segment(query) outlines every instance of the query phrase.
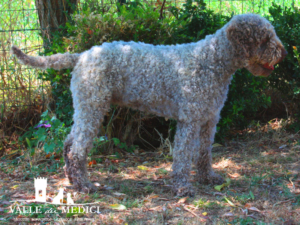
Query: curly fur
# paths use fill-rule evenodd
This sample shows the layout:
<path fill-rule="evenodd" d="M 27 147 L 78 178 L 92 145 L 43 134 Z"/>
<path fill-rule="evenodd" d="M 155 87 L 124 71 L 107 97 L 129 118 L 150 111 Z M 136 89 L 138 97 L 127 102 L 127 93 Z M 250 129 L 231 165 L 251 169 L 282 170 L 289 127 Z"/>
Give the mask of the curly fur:
<path fill-rule="evenodd" d="M 75 112 L 73 129 L 65 141 L 64 154 L 66 164 L 65 168 L 66 174 L 77 189 L 88 191 L 96 189 L 89 181 L 86 170 L 86 155 L 92 146 L 92 142 L 111 103 L 129 107 L 161 116 L 176 119 L 178 123 L 174 147 L 173 178 L 174 188 L 178 195 L 193 195 L 193 189 L 188 177 L 194 160 L 197 170 L 197 179 L 204 183 L 223 183 L 222 177 L 212 171 L 211 148 L 219 119 L 220 113 L 226 99 L 232 75 L 238 68 L 246 68 L 255 75 L 267 76 L 274 70 L 274 65 L 282 60 L 287 54 L 273 27 L 266 19 L 253 14 L 234 16 L 231 21 L 213 35 L 209 35 L 203 40 L 193 43 L 167 46 L 121 41 L 101 44 L 79 54 L 58 54 L 47 57 L 34 57 L 26 55 L 13 45 L 12 50 L 22 63 L 43 69 L 48 68 L 60 69 L 74 67 L 72 74 L 71 87 Z"/>

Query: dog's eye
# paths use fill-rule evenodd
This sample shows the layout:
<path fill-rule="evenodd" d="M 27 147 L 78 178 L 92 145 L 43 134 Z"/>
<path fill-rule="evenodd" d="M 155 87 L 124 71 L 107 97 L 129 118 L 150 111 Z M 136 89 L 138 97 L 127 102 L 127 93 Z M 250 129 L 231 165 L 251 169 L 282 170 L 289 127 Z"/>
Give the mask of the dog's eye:
<path fill-rule="evenodd" d="M 270 39 L 271 38 L 267 37 L 265 38 L 261 41 L 261 45 L 263 45 L 270 41 Z"/>
<path fill-rule="evenodd" d="M 268 44 L 270 40 L 268 37 L 266 38 L 265 38 L 261 41 L 260 48 L 261 51 L 265 51 L 265 49 L 267 49 Z"/>

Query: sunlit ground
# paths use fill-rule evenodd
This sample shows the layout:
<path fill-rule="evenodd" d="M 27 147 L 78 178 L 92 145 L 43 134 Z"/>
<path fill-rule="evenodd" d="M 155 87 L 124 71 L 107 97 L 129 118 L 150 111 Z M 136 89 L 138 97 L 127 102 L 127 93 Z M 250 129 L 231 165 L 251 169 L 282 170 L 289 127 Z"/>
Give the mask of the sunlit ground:
<path fill-rule="evenodd" d="M 133 155 L 127 154 L 120 159 L 116 159 L 111 156 L 103 156 L 102 163 L 90 164 L 89 168 L 90 178 L 99 187 L 100 191 L 94 194 L 76 193 L 71 187 L 66 179 L 62 167 L 51 173 L 41 171 L 40 175 L 48 178 L 47 201 L 51 202 L 57 194 L 60 187 L 65 187 L 64 202 L 66 204 L 67 194 L 70 192 L 75 204 L 88 204 L 100 207 L 98 212 L 76 214 L 43 214 L 42 217 L 54 219 L 75 218 L 89 218 L 90 220 L 79 224 L 198 224 L 206 223 L 211 224 L 250 224 L 262 222 L 276 224 L 298 224 L 300 220 L 300 178 L 299 174 L 300 166 L 300 135 L 288 133 L 275 122 L 256 131 L 247 131 L 237 139 L 229 142 L 224 146 L 213 148 L 213 155 L 214 169 L 225 178 L 229 178 L 229 182 L 220 191 L 209 185 L 201 185 L 194 181 L 195 171 L 191 171 L 191 179 L 196 191 L 195 197 L 189 198 L 179 198 L 175 196 L 170 187 L 171 158 L 168 154 L 169 149 L 160 149 L 154 153 L 140 150 Z M 20 215 L 11 213 L 10 208 L 18 205 L 32 205 L 32 203 L 21 201 L 34 199 L 34 188 L 32 178 L 23 179 L 26 172 L 21 161 L 19 166 L 9 167 L 8 162 L 2 162 L 1 173 L 1 191 L 0 211 L 2 219 L 29 218 L 29 214 Z M 51 204 L 44 207 L 56 207 Z"/>

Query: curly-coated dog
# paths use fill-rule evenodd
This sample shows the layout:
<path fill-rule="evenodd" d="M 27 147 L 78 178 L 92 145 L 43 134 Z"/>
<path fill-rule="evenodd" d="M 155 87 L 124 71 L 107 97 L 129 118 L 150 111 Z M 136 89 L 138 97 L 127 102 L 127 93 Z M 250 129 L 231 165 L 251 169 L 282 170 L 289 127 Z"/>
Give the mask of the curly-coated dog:
<path fill-rule="evenodd" d="M 246 68 L 255 75 L 268 76 L 274 69 L 274 65 L 282 60 L 287 53 L 275 32 L 274 27 L 265 19 L 255 14 L 235 15 L 229 23 L 212 35 L 208 35 L 205 39 L 194 43 L 167 46 L 121 41 L 102 44 L 84 52 L 76 54 L 58 54 L 46 57 L 34 57 L 26 55 L 16 47 L 12 46 L 12 51 L 23 64 L 44 69 L 49 68 L 59 69 L 74 67 L 72 74 L 71 89 L 73 97 L 74 115 L 74 124 L 71 131 L 64 144 L 65 170 L 67 176 L 77 189 L 85 191 L 93 191 L 97 188 L 89 181 L 86 168 L 86 156 L 91 147 L 104 116 L 109 109 L 111 103 L 129 107 L 161 116 L 178 120 L 174 144 L 172 174 L 174 188 L 178 196 L 193 195 L 193 189 L 189 179 L 191 167 L 194 161 L 197 171 L 196 177 L 200 183 L 222 183 L 224 179 L 213 171 L 212 166 L 211 146 L 213 142 L 220 113 L 226 99 L 233 72 L 240 68 Z"/>

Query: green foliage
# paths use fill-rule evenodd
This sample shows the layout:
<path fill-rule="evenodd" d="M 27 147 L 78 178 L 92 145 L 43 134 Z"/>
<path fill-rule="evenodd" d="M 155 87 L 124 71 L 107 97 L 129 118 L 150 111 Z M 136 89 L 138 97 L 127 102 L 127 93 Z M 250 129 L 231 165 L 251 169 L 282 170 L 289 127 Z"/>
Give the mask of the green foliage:
<path fill-rule="evenodd" d="M 70 84 L 71 76 L 69 68 L 68 70 L 56 71 L 52 69 L 48 70 L 39 74 L 39 78 L 50 82 L 51 84 L 52 90 L 51 88 L 54 104 L 55 102 L 55 107 L 53 107 L 55 111 L 57 118 L 64 122 L 67 125 L 65 126 L 69 126 L 73 123 L 72 118 L 74 110 L 72 104 L 72 97 L 70 89 Z"/>
<path fill-rule="evenodd" d="M 229 21 L 230 17 L 215 13 L 214 11 L 207 9 L 206 4 L 203 0 L 199 0 L 193 1 L 191 0 L 187 0 L 185 4 L 180 8 L 173 7 L 171 10 L 172 14 L 175 16 L 175 20 L 186 25 L 182 24 L 181 28 L 176 31 L 176 38 L 172 41 L 175 43 L 184 43 L 196 41 L 203 39 L 206 35 L 215 33 L 219 29 Z M 195 1 L 198 4 L 193 4 Z"/>
<path fill-rule="evenodd" d="M 269 86 L 270 86 L 280 91 L 283 101 L 290 103 L 292 103 L 293 106 L 289 111 L 292 116 L 296 119 L 294 124 L 290 128 L 297 132 L 300 128 L 300 107 L 298 103 L 300 99 L 300 63 L 298 50 L 300 47 L 300 10 L 296 7 L 283 7 L 274 3 L 269 10 L 271 16 L 270 18 L 278 36 L 281 40 L 285 47 L 288 52 L 288 54 L 283 62 L 280 63 L 272 74 L 269 79 Z"/>
<path fill-rule="evenodd" d="M 112 142 L 113 141 L 115 146 L 121 149 L 123 149 L 128 152 L 133 152 L 134 150 L 137 146 L 135 145 L 129 146 L 131 147 L 127 146 L 127 144 L 123 142 L 122 142 L 117 138 L 112 138 Z"/>
<path fill-rule="evenodd" d="M 45 111 L 41 116 L 41 121 L 35 127 L 31 127 L 21 138 L 20 136 L 20 141 L 25 141 L 29 149 L 32 156 L 35 154 L 36 147 L 43 147 L 46 154 L 50 153 L 54 153 L 54 152 L 58 154 L 62 152 L 64 139 L 65 139 L 67 135 L 70 131 L 70 127 L 65 127 L 65 124 L 55 117 L 51 118 L 48 114 L 48 111 Z"/>
<path fill-rule="evenodd" d="M 224 207 L 216 202 L 210 201 L 200 198 L 200 199 L 194 201 L 193 203 L 195 207 L 202 209 L 212 209 L 220 208 Z"/>
<path fill-rule="evenodd" d="M 274 4 L 269 10 L 271 17 L 272 23 L 274 27 L 279 38 L 280 38 L 289 54 L 286 56 L 285 60 L 278 65 L 275 70 L 272 74 L 269 79 L 271 86 L 281 91 L 283 95 L 287 96 L 288 99 L 300 99 L 300 72 L 299 57 L 297 49 L 300 49 L 300 12 L 298 8 L 294 7 L 289 8 L 285 7 L 283 8 L 279 5 Z"/>
<path fill-rule="evenodd" d="M 74 111 L 72 104 L 72 98 L 70 88 L 69 90 L 71 77 L 70 69 L 66 69 L 58 71 L 51 69 L 46 70 L 46 71 L 39 73 L 38 78 L 46 81 L 50 82 L 54 106 L 52 107 L 56 114 L 57 118 L 66 124 L 66 126 L 70 126 L 72 123 L 72 116 Z M 67 50 L 65 50 L 62 37 L 70 35 L 66 32 L 55 32 L 53 35 L 53 42 L 50 47 L 45 49 L 45 55 L 52 55 L 58 53 L 63 53 Z"/>
<path fill-rule="evenodd" d="M 237 71 L 233 77 L 230 87 L 229 91 L 228 98 L 221 112 L 221 119 L 218 125 L 219 132 L 217 137 L 224 137 L 230 128 L 235 127 L 241 128 L 246 126 L 254 117 L 257 111 L 261 108 L 266 108 L 271 105 L 271 101 L 270 97 L 266 95 L 263 91 L 268 87 L 268 81 L 266 78 L 253 76 L 252 74 L 245 69 Z"/>
<path fill-rule="evenodd" d="M 117 138 L 108 139 L 106 135 L 98 138 L 95 138 L 94 141 L 92 150 L 90 152 L 91 156 L 92 155 L 99 150 L 100 150 L 100 152 L 104 149 L 105 145 L 106 145 L 112 142 L 114 146 L 120 149 L 122 149 L 126 151 L 127 152 L 132 152 L 139 146 L 135 145 L 128 146 L 126 143 L 122 142 Z"/>
<path fill-rule="evenodd" d="M 103 14 L 101 13 L 97 14 L 97 12 L 83 11 L 73 16 L 74 21 L 67 24 L 68 33 L 72 35 L 64 40 L 65 47 L 74 52 L 81 52 L 95 45 L 99 45 L 105 42 L 109 42 L 121 40 L 126 41 L 139 41 L 147 43 L 158 44 L 165 43 L 166 37 L 171 38 L 175 24 L 171 27 L 170 23 L 170 19 L 159 20 L 160 15 L 158 11 L 154 11 L 152 7 L 146 5 L 128 8 L 124 5 L 116 7 L 113 7 L 107 12 Z"/>

